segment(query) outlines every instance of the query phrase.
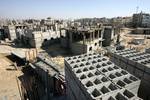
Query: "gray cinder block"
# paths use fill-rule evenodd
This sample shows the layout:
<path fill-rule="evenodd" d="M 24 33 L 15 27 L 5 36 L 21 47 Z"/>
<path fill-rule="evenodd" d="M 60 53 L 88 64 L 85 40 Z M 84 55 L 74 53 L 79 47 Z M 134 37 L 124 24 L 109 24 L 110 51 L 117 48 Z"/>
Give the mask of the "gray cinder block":
<path fill-rule="evenodd" d="M 96 54 L 84 54 L 82 55 L 81 55 L 70 57 L 65 58 L 65 73 L 66 81 L 68 85 L 69 91 L 73 91 L 74 92 L 67 97 L 73 98 L 72 97 L 78 98 L 76 99 L 81 100 L 105 100 L 129 100 L 127 99 L 134 100 L 134 99 L 141 100 L 136 96 L 140 82 L 140 80 L 130 74 L 126 71 L 122 69 L 118 66 L 113 63 L 106 57 L 100 56 Z M 123 87 L 122 83 L 126 84 Z M 73 93 L 74 95 L 74 96 L 72 95 Z"/>

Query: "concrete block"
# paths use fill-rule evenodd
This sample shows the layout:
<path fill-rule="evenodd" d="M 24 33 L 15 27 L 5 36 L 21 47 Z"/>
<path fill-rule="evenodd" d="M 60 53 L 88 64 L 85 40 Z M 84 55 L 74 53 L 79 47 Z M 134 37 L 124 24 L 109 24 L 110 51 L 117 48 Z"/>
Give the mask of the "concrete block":
<path fill-rule="evenodd" d="M 142 79 L 144 76 L 144 71 L 141 70 L 136 68 L 135 71 L 134 75 L 140 79 Z"/>
<path fill-rule="evenodd" d="M 113 82 L 117 84 L 118 86 L 122 87 L 127 88 L 127 89 L 136 94 L 138 93 L 138 91 L 140 84 L 141 81 L 135 77 L 131 75 L 129 75 L 125 76 L 120 78 L 121 79 L 117 78 L 113 79 Z M 134 91 L 132 91 L 132 90 L 133 90 Z"/>
<path fill-rule="evenodd" d="M 113 81 L 114 79 L 118 79 L 119 80 L 121 78 L 127 76 L 125 75 L 129 75 L 130 74 L 126 71 L 121 69 L 117 70 L 114 71 L 110 72 L 109 72 L 105 74 L 109 79 Z"/>
<path fill-rule="evenodd" d="M 140 63 L 143 61 L 138 61 L 136 65 L 137 68 L 143 70 L 144 72 L 145 66 L 142 64 Z"/>
<path fill-rule="evenodd" d="M 65 70 L 66 72 L 65 71 L 66 76 L 66 80 L 67 84 L 71 89 L 76 99 L 77 97 L 78 99 L 79 100 L 86 100 L 86 98 L 81 89 L 78 85 L 74 78 L 73 78 L 67 69 Z M 79 97 L 80 97 L 80 98 L 79 99 Z"/>
<path fill-rule="evenodd" d="M 150 87 L 150 74 L 145 72 L 144 75 L 143 79 L 147 81 L 149 84 Z"/>
<path fill-rule="evenodd" d="M 126 69 L 127 67 L 127 63 L 125 62 L 120 61 L 119 67 L 123 68 L 121 69 Z"/>
<path fill-rule="evenodd" d="M 89 94 L 89 99 L 91 100 L 95 99 L 94 100 L 102 99 L 100 100 L 107 100 L 104 98 L 106 98 L 111 95 L 115 92 L 120 90 L 116 85 L 110 82 L 108 82 L 104 84 L 100 84 L 94 87 L 87 90 L 88 92 L 87 97 Z"/>
<path fill-rule="evenodd" d="M 67 100 L 77 100 L 77 98 L 76 98 L 74 93 L 70 87 L 69 88 L 69 83 L 66 89 Z"/>
<path fill-rule="evenodd" d="M 150 88 L 149 83 L 147 81 L 143 80 L 142 79 L 141 83 L 138 94 L 139 96 L 140 97 L 144 99 L 142 100 L 149 100 L 150 98 L 150 91 L 149 93 Z"/>
<path fill-rule="evenodd" d="M 107 100 L 143 100 L 141 99 L 135 95 L 135 94 L 130 91 L 126 89 L 122 89 L 121 91 L 115 93 L 110 97 L 108 98 L 111 98 Z"/>
<path fill-rule="evenodd" d="M 130 65 L 128 65 L 126 70 L 130 73 L 133 74 L 134 74 L 135 70 L 135 67 Z"/>

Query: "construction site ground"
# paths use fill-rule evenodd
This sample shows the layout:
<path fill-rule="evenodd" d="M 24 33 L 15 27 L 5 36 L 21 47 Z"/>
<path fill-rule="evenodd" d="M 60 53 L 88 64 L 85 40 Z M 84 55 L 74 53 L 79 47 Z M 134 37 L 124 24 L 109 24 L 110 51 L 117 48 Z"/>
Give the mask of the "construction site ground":
<path fill-rule="evenodd" d="M 120 33 L 121 39 L 122 40 L 124 45 L 125 45 L 126 48 L 134 48 L 138 50 L 139 51 L 145 51 L 145 48 L 150 48 L 150 39 L 147 39 L 147 37 L 150 37 L 150 35 L 138 34 L 131 34 L 131 30 L 133 29 L 125 29 Z M 131 41 L 135 39 L 139 39 L 137 38 L 142 39 L 144 39 L 144 44 L 134 45 L 136 44 L 130 44 Z"/>
<path fill-rule="evenodd" d="M 14 65 L 14 61 L 16 61 L 17 60 L 11 57 L 10 56 L 12 51 L 18 50 L 25 51 L 29 49 L 27 48 L 18 48 L 14 46 L 12 46 L 12 43 L 2 43 L 4 44 L 0 44 L 0 100 L 21 100 L 22 95 L 23 97 L 24 88 L 22 91 L 22 85 L 25 89 L 30 91 L 30 86 L 32 86 L 32 81 L 34 77 L 26 72 L 26 75 L 20 68 L 16 70 L 16 67 Z M 51 58 L 53 62 L 61 66 L 62 69 L 64 69 L 64 56 L 68 56 L 67 52 L 60 47 L 61 46 L 56 44 L 55 46 L 50 46 L 46 49 L 45 50 L 41 49 L 38 49 L 38 52 L 41 52 L 46 50 L 47 54 L 48 52 L 50 56 L 52 56 Z M 54 97 L 50 99 L 55 100 L 66 100 L 63 98 L 67 98 L 64 96 L 54 96 Z M 41 91 L 40 86 L 38 90 L 38 92 Z M 30 96 L 34 98 L 35 98 L 35 95 Z"/>
<path fill-rule="evenodd" d="M 63 68 L 64 68 L 64 57 L 71 56 L 73 55 L 70 53 L 69 52 L 67 49 L 61 47 L 60 44 L 55 44 L 51 46 L 49 46 L 49 47 L 45 49 L 47 53 L 51 56 L 52 61 L 57 64 Z"/>
<path fill-rule="evenodd" d="M 13 62 L 12 61 L 8 59 L 8 55 L 10 55 L 11 50 L 13 50 L 15 49 L 8 45 L 0 45 L 0 100 L 20 100 L 19 82 L 17 77 L 23 74 L 22 73 L 22 72 L 18 70 L 17 71 L 13 65 Z"/>

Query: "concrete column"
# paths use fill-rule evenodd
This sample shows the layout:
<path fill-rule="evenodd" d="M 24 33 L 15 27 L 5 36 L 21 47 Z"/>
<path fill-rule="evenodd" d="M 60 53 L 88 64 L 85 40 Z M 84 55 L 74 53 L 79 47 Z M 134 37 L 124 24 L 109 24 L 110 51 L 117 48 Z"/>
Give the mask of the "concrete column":
<path fill-rule="evenodd" d="M 93 32 L 91 32 L 92 36 L 92 42 L 93 40 Z"/>
<path fill-rule="evenodd" d="M 59 29 L 60 33 L 60 38 L 62 36 L 62 32 L 61 29 Z"/>
<path fill-rule="evenodd" d="M 90 36 L 89 40 L 91 41 L 92 39 L 92 34 L 90 33 L 89 32 Z"/>
<path fill-rule="evenodd" d="M 86 37 L 85 36 L 85 32 L 83 35 L 83 44 L 85 44 Z"/>
<path fill-rule="evenodd" d="M 86 41 L 85 32 L 83 35 L 83 44 L 84 46 L 85 44 L 85 39 Z M 83 46 L 83 54 L 85 50 L 85 47 Z"/>
<path fill-rule="evenodd" d="M 97 38 L 99 38 L 99 29 L 98 32 Z"/>
<path fill-rule="evenodd" d="M 95 31 L 93 31 L 93 41 L 95 38 Z"/>
<path fill-rule="evenodd" d="M 69 49 L 71 46 L 73 41 L 72 37 L 73 31 L 70 30 L 69 29 L 67 34 L 69 35 L 69 44 L 68 42 L 69 45 Z"/>

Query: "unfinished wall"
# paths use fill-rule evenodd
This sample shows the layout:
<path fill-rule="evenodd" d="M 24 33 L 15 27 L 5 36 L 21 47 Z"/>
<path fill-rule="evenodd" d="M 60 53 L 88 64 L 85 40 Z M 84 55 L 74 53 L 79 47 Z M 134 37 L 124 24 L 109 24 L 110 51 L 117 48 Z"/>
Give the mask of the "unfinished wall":
<path fill-rule="evenodd" d="M 57 41 L 58 41 L 58 40 L 60 37 L 60 31 L 45 31 L 47 32 L 37 31 L 27 30 L 26 29 L 25 36 L 29 41 L 30 46 L 34 47 L 39 48 L 42 46 L 46 46 L 51 44 Z"/>

